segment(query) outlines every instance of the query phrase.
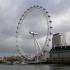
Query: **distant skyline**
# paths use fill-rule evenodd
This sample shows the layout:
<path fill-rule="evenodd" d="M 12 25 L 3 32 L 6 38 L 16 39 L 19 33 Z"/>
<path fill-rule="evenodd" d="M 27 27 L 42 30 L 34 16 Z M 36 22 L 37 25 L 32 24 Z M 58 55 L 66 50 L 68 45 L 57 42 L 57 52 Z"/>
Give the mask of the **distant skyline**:
<path fill-rule="evenodd" d="M 3 54 L 14 53 L 15 53 L 16 49 L 15 44 L 16 46 L 15 39 L 16 41 L 15 35 L 16 37 L 16 30 L 17 24 L 19 20 L 19 19 L 25 10 L 31 6 L 35 4 L 41 5 L 42 6 L 48 10 L 50 15 L 51 15 L 51 20 L 54 22 L 52 23 L 53 29 L 53 33 L 64 32 L 66 35 L 66 41 L 69 46 L 70 44 L 70 1 L 68 0 L 0 0 L 0 52 L 2 56 L 2 52 Z"/>

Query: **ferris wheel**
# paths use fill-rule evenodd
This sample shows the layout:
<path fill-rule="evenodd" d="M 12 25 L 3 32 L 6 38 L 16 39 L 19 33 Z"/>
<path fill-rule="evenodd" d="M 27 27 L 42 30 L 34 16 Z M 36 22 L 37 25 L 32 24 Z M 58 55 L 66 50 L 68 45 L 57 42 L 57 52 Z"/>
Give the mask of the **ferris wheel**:
<path fill-rule="evenodd" d="M 52 27 L 51 25 L 52 21 L 50 19 L 51 16 L 49 14 L 47 10 L 48 9 L 42 8 L 44 7 L 37 5 L 35 5 L 31 7 L 24 12 L 20 18 L 17 26 L 16 35 L 16 47 L 19 49 L 17 50 L 19 54 L 24 55 L 25 55 L 26 52 L 25 51 L 26 48 L 28 52 L 28 48 L 30 51 L 29 47 L 30 48 L 33 48 L 31 50 L 34 49 L 33 51 L 36 51 L 35 55 L 36 53 L 36 55 L 41 52 L 47 49 L 43 49 L 48 47 L 51 45 L 49 44 L 51 40 L 52 31 L 51 33 Z M 22 47 L 23 49 L 24 50 L 21 49 Z"/>

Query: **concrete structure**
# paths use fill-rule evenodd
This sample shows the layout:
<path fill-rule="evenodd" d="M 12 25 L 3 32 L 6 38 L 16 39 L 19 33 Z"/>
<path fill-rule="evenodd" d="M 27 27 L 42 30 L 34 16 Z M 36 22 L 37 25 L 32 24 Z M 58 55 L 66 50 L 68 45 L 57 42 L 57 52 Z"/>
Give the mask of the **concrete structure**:
<path fill-rule="evenodd" d="M 3 57 L 0 57 L 0 61 L 3 61 Z"/>
<path fill-rule="evenodd" d="M 52 40 L 52 47 L 55 47 L 60 46 L 58 47 L 62 46 L 65 46 L 66 44 L 65 35 L 62 33 L 56 33 L 58 34 L 54 34 Z"/>
<path fill-rule="evenodd" d="M 70 64 L 70 46 L 63 46 L 61 47 L 53 47 L 50 52 L 50 56 L 49 61 L 51 63 L 66 63 Z"/>

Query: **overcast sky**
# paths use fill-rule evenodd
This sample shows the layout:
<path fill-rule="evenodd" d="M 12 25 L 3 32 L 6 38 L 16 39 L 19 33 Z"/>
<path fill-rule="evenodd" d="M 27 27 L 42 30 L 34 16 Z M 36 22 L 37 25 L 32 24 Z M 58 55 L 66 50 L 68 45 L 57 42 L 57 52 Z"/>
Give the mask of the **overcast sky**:
<path fill-rule="evenodd" d="M 19 20 L 19 19 L 25 10 L 31 6 L 35 4 L 41 5 L 42 6 L 47 9 L 48 9 L 50 16 L 51 14 L 51 20 L 54 22 L 52 23 L 53 29 L 53 33 L 64 32 L 66 35 L 66 41 L 69 46 L 70 42 L 70 1 L 68 0 L 0 0 L 0 55 L 8 54 L 8 53 L 12 54 L 10 53 L 15 53 L 16 49 L 15 44 L 16 46 L 16 41 L 15 43 L 16 37 L 15 39 L 16 34 L 16 30 L 17 24 Z"/>

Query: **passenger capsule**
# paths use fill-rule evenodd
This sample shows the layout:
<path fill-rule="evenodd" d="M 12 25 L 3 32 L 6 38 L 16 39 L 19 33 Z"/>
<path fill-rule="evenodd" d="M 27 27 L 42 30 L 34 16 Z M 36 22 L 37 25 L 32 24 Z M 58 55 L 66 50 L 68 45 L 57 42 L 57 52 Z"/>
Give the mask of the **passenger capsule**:
<path fill-rule="evenodd" d="M 18 33 L 18 31 L 15 32 Z"/>
<path fill-rule="evenodd" d="M 54 28 L 52 26 L 49 28 Z"/>
<path fill-rule="evenodd" d="M 46 10 L 44 7 L 43 10 Z"/>
<path fill-rule="evenodd" d="M 18 22 L 18 26 L 20 23 L 21 22 Z"/>
<path fill-rule="evenodd" d="M 51 17 L 49 14 L 48 17 Z"/>
<path fill-rule="evenodd" d="M 49 22 L 52 23 L 51 19 Z"/>
<path fill-rule="evenodd" d="M 22 20 L 22 18 L 19 19 Z"/>
<path fill-rule="evenodd" d="M 48 11 L 45 12 L 48 13 Z"/>
<path fill-rule="evenodd" d="M 41 5 L 40 8 L 43 8 Z"/>

